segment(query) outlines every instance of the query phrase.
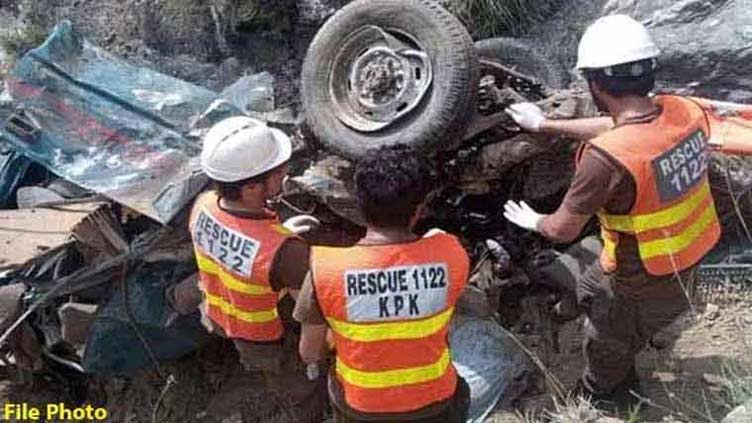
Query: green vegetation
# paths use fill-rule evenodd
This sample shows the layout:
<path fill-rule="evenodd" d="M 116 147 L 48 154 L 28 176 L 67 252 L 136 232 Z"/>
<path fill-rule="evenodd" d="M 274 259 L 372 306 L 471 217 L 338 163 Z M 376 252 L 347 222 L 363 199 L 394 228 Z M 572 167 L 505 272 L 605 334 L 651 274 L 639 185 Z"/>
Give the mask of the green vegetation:
<path fill-rule="evenodd" d="M 36 24 L 29 24 L 22 29 L 8 30 L 0 35 L 0 45 L 8 56 L 8 61 L 11 63 L 31 49 L 36 47 L 42 43 L 46 38 L 47 32 L 43 26 Z"/>
<path fill-rule="evenodd" d="M 523 33 L 532 25 L 540 21 L 555 10 L 559 1 L 543 0 L 446 0 L 446 7 L 462 20 L 476 39 L 505 35 L 519 35 Z"/>
<path fill-rule="evenodd" d="M 744 404 L 752 398 L 752 370 L 734 361 L 728 361 L 723 366 L 721 372 L 724 382 L 724 389 L 723 394 L 726 404 L 731 408 Z"/>
<path fill-rule="evenodd" d="M 258 28 L 282 30 L 289 30 L 290 20 L 290 14 L 294 9 L 285 4 L 287 2 L 280 2 L 280 7 L 270 7 L 253 0 L 239 1 L 236 7 L 234 25 L 234 30 L 240 30 L 254 28 Z"/>

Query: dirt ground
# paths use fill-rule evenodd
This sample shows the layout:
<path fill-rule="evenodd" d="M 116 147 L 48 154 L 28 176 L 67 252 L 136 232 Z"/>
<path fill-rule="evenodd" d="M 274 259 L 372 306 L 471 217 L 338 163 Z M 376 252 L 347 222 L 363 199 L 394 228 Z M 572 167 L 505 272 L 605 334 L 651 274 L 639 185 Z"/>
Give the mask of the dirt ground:
<path fill-rule="evenodd" d="M 63 374 L 53 372 L 21 378 L 5 367 L 0 382 L 0 403 L 26 402 L 38 406 L 62 401 L 69 405 L 77 400 L 108 409 L 108 422 L 118 423 L 165 422 L 207 422 L 216 423 L 289 422 L 285 407 L 258 387 L 263 383 L 260 374 L 243 372 L 232 345 L 225 341 L 217 340 L 197 353 L 162 367 L 163 379 L 151 368 L 126 377 L 117 375 L 105 376 L 79 383 Z M 734 294 L 730 295 L 707 295 L 695 308 L 693 314 L 683 317 L 659 336 L 655 344 L 669 344 L 675 340 L 675 348 L 648 349 L 638 357 L 638 367 L 646 403 L 637 422 L 719 422 L 730 410 L 729 391 L 726 380 L 748 375 L 752 367 L 752 299 L 749 295 Z M 568 388 L 573 387 L 582 369 L 580 329 L 582 322 L 578 320 L 550 330 L 558 334 L 558 353 L 541 333 L 524 337 L 523 341 L 532 346 L 549 369 Z M 539 421 L 540 417 L 523 419 L 522 414 L 542 416 L 542 408 L 550 406 L 551 400 L 542 383 L 519 402 L 517 411 L 499 410 L 488 419 L 489 423 Z"/>
<path fill-rule="evenodd" d="M 107 423 L 187 422 L 230 423 L 293 422 L 286 415 L 283 405 L 257 387 L 263 385 L 262 375 L 242 370 L 233 345 L 228 341 L 218 339 L 196 353 L 175 362 L 163 365 L 160 374 L 154 369 L 147 369 L 126 375 L 112 375 L 77 381 L 51 372 L 33 375 L 22 375 L 6 372 L 0 377 L 0 404 L 11 403 L 27 403 L 31 406 L 44 408 L 46 404 L 62 402 L 71 407 L 78 403 L 106 408 L 108 414 Z"/>
<path fill-rule="evenodd" d="M 654 344 L 638 356 L 637 368 L 644 397 L 639 416 L 618 416 L 628 421 L 651 422 L 719 422 L 730 412 L 734 403 L 734 381 L 752 376 L 752 294 L 713 294 L 702 294 L 692 313 L 686 314 L 656 337 Z M 555 351 L 543 341 L 533 346 L 553 375 L 568 389 L 573 388 L 581 373 L 584 364 L 581 351 L 581 337 L 582 318 L 557 328 L 559 351 Z M 551 397 L 545 392 L 541 383 L 541 392 L 524 398 L 516 411 L 498 410 L 488 421 L 492 423 L 505 423 L 535 421 L 539 419 L 523 418 L 524 414 L 541 416 L 546 413 L 541 409 L 551 406 Z"/>

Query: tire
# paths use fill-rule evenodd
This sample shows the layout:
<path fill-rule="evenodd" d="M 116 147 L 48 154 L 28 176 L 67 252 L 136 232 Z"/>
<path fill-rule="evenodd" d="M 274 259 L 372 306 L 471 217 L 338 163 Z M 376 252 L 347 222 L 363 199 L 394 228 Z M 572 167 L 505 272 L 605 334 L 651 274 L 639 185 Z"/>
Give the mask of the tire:
<path fill-rule="evenodd" d="M 559 63 L 547 58 L 531 45 L 520 39 L 500 37 L 487 39 L 476 42 L 475 46 L 480 59 L 495 60 L 524 74 L 538 78 L 543 83 L 550 88 L 557 89 L 565 88 L 569 78 L 567 73 Z"/>
<path fill-rule="evenodd" d="M 451 150 L 460 144 L 474 109 L 479 79 L 479 67 L 476 52 L 471 37 L 459 20 L 433 0 L 356 0 L 341 9 L 326 22 L 312 41 L 303 64 L 301 79 L 301 94 L 307 123 L 315 137 L 324 147 L 350 159 L 357 159 L 380 147 L 403 144 L 428 152 Z M 329 75 L 336 55 L 348 35 L 367 25 L 375 25 L 393 31 L 400 31 L 410 35 L 428 56 L 433 72 L 433 82 L 415 108 L 380 130 L 368 132 L 355 130 L 338 119 L 330 94 Z"/>

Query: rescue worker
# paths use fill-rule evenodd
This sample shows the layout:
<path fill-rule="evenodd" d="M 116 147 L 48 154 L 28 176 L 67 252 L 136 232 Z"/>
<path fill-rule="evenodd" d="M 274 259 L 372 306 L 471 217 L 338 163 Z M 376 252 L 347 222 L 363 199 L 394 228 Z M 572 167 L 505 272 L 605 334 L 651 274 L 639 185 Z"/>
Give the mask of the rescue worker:
<path fill-rule="evenodd" d="M 356 165 L 354 180 L 357 198 L 367 224 L 366 236 L 354 246 L 346 248 L 312 247 L 310 276 L 303 285 L 293 317 L 302 323 L 300 353 L 305 362 L 314 363 L 326 358 L 328 352 L 327 329 L 331 331 L 337 362 L 329 376 L 328 389 L 336 422 L 465 422 L 469 404 L 469 388 L 452 365 L 448 342 L 449 324 L 458 299 L 468 279 L 469 257 L 455 236 L 434 230 L 421 237 L 410 230 L 426 196 L 433 187 L 432 171 L 426 159 L 403 147 L 382 148 Z"/>
<path fill-rule="evenodd" d="M 573 242 L 593 215 L 597 216 L 602 229 L 600 255 L 577 279 L 575 290 L 578 306 L 587 315 L 583 348 L 586 364 L 580 385 L 585 393 L 601 404 L 628 405 L 634 398 L 629 391 L 639 391 L 639 381 L 635 368 L 635 357 L 654 334 L 672 322 L 690 306 L 694 272 L 699 262 L 718 243 L 720 229 L 708 180 L 710 126 L 704 109 L 695 100 L 672 95 L 648 96 L 653 89 L 659 51 L 644 26 L 624 14 L 600 18 L 586 30 L 579 45 L 577 67 L 584 75 L 596 105 L 611 117 L 565 121 L 547 119 L 536 105 L 525 103 L 511 106 L 508 112 L 522 128 L 532 132 L 568 135 L 587 140 L 577 154 L 575 175 L 561 206 L 551 215 L 539 214 L 523 202 L 508 201 L 505 205 L 505 218 L 523 228 L 538 232 L 552 240 L 563 243 Z"/>
<path fill-rule="evenodd" d="M 266 126 L 263 122 L 247 117 L 232 117 L 218 123 L 205 135 L 200 165 L 215 187 L 199 196 L 192 210 L 190 225 L 199 273 L 199 283 L 203 298 L 201 309 L 204 323 L 210 331 L 233 340 L 242 362 L 247 368 L 263 371 L 268 389 L 283 399 L 297 422 L 317 422 L 322 420 L 326 401 L 324 386 L 307 378 L 304 365 L 297 356 L 297 338 L 294 332 L 296 324 L 291 318 L 292 300 L 286 293 L 297 293 L 308 271 L 309 248 L 305 242 L 281 224 L 276 214 L 267 207 L 267 202 L 279 194 L 287 169 L 292 149 L 290 140 L 283 132 Z"/>

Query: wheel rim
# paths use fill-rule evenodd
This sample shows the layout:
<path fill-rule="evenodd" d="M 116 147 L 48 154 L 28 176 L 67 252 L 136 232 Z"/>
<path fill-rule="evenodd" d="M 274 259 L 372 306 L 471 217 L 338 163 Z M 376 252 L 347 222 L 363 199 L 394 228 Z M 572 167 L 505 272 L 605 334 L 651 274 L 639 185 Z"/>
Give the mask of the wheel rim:
<path fill-rule="evenodd" d="M 430 61 L 420 46 L 407 34 L 396 31 L 388 32 L 376 26 L 366 26 L 352 33 L 345 41 L 335 56 L 329 77 L 329 94 L 337 119 L 350 128 L 363 132 L 374 132 L 386 128 L 407 115 L 419 105 L 432 83 L 433 75 Z"/>

